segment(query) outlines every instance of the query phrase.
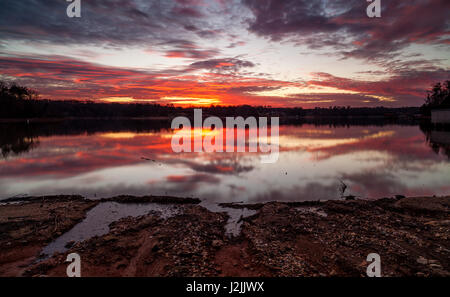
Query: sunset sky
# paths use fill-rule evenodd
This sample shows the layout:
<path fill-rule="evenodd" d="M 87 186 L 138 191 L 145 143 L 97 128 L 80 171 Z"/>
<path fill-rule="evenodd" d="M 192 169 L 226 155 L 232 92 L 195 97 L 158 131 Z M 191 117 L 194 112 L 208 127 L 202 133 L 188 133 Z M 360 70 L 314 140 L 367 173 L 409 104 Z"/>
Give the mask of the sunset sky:
<path fill-rule="evenodd" d="M 368 18 L 366 14 L 367 1 L 363 0 L 176 0 L 111 0 L 105 1 L 81 0 L 81 18 L 69 18 L 66 14 L 67 2 L 63 0 L 0 0 L 0 80 L 22 84 L 38 90 L 43 98 L 68 100 L 75 99 L 103 102 L 143 102 L 180 105 L 243 104 L 313 108 L 317 106 L 420 106 L 431 83 L 450 79 L 450 0 L 414 0 L 410 1 L 382 0 L 382 18 Z"/>

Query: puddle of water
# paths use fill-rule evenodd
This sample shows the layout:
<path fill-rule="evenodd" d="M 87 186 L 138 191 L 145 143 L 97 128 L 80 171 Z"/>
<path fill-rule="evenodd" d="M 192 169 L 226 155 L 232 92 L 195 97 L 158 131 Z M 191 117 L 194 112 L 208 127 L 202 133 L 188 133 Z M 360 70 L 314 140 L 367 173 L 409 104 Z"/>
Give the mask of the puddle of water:
<path fill-rule="evenodd" d="M 161 218 L 166 219 L 179 213 L 180 211 L 178 207 L 173 205 L 166 205 L 153 203 L 137 204 L 128 204 L 113 202 L 104 202 L 99 204 L 88 212 L 85 219 L 76 225 L 70 230 L 59 237 L 48 245 L 42 250 L 41 255 L 48 257 L 52 256 L 55 252 L 64 252 L 68 249 L 65 247 L 70 241 L 80 242 L 91 238 L 95 236 L 100 236 L 108 233 L 110 224 L 123 218 L 131 216 L 136 217 L 147 214 L 152 211 L 157 212 Z"/>
<path fill-rule="evenodd" d="M 85 219 L 76 225 L 70 230 L 59 237 L 44 248 L 41 253 L 42 256 L 40 260 L 50 257 L 57 252 L 63 253 L 69 249 L 65 246 L 70 242 L 79 242 L 90 239 L 95 236 L 101 236 L 108 233 L 110 224 L 123 218 L 131 216 L 135 217 L 147 214 L 150 212 L 157 212 L 162 219 L 166 219 L 171 217 L 180 213 L 180 206 L 151 203 L 128 204 L 113 202 L 104 202 L 99 204 L 88 212 Z M 242 219 L 255 214 L 257 211 L 244 208 L 238 209 L 222 207 L 216 204 L 207 203 L 200 204 L 212 212 L 225 212 L 230 216 L 225 227 L 225 232 L 226 236 L 233 237 L 239 236 L 241 229 Z"/>
<path fill-rule="evenodd" d="M 243 222 L 241 219 L 254 215 L 258 211 L 254 210 L 251 210 L 246 208 L 238 209 L 223 208 L 228 214 L 230 217 L 225 227 L 226 235 L 232 237 L 240 236 L 239 235 L 241 231 L 241 227 Z"/>
<path fill-rule="evenodd" d="M 225 232 L 226 236 L 231 237 L 236 237 L 240 234 L 243 221 L 240 219 L 256 214 L 257 210 L 252 210 L 245 208 L 238 208 L 240 209 L 232 208 L 222 207 L 217 204 L 208 203 L 203 201 L 200 205 L 206 208 L 210 211 L 215 212 L 225 212 L 230 216 L 225 226 Z"/>

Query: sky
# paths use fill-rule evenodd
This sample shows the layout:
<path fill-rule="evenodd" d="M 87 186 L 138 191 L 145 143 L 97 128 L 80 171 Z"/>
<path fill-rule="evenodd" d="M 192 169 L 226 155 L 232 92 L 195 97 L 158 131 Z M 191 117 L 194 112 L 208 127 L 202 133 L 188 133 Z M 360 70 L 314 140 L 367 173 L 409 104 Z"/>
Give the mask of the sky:
<path fill-rule="evenodd" d="M 65 12 L 70 3 L 63 0 L 0 0 L 0 80 L 24 85 L 39 91 L 41 98 L 60 100 L 92 100 L 98 102 L 138 102 L 194 106 L 247 104 L 307 108 L 337 106 L 384 106 L 388 107 L 419 106 L 424 102 L 426 91 L 434 83 L 450 79 L 450 0 L 381 0 L 381 18 L 369 18 L 365 10 L 370 3 L 363 0 L 113 0 L 104 1 L 81 0 L 81 18 L 69 18 Z"/>

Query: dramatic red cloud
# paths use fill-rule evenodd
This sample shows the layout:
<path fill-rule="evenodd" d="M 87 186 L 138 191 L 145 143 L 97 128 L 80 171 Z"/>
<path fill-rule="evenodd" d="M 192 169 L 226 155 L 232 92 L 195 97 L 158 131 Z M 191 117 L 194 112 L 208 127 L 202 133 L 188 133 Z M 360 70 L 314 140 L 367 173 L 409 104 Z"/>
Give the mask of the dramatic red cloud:
<path fill-rule="evenodd" d="M 307 83 L 312 86 L 332 87 L 345 91 L 351 91 L 367 96 L 366 100 L 371 101 L 379 102 L 383 104 L 389 104 L 389 102 L 398 102 L 394 105 L 413 106 L 417 106 L 422 104 L 428 90 L 430 86 L 444 77 L 450 77 L 450 71 L 437 69 L 432 71 L 409 71 L 396 73 L 388 79 L 377 81 L 367 81 L 338 77 L 332 75 L 327 73 L 315 73 L 315 78 Z"/>
<path fill-rule="evenodd" d="M 180 68 L 164 71 L 146 71 L 104 66 L 58 56 L 35 56 L 31 57 L 0 57 L 0 68 L 3 74 L 15 78 L 21 83 L 36 89 L 41 93 L 42 97 L 50 99 L 103 100 L 111 102 L 133 102 L 133 100 L 164 104 L 171 103 L 178 105 L 239 105 L 243 104 L 258 105 L 311 107 L 339 105 L 344 106 L 372 106 L 376 105 L 393 106 L 417 106 L 422 104 L 430 85 L 450 75 L 450 71 L 434 67 L 426 62 L 416 61 L 418 70 L 402 70 L 402 64 L 394 65 L 389 78 L 378 81 L 367 81 L 334 76 L 328 73 L 313 73 L 313 79 L 306 82 L 294 82 L 270 79 L 259 76 L 255 77 L 239 73 L 241 69 L 254 67 L 253 63 L 237 59 L 214 59 L 199 61 Z M 278 89 L 297 86 L 300 90 L 309 87 L 302 93 L 276 96 Z M 335 93 L 307 92 L 318 87 L 330 87 L 336 89 Z M 271 96 L 255 95 L 262 91 L 274 91 Z"/>
<path fill-rule="evenodd" d="M 107 4 L 100 1 L 87 1 L 83 5 L 83 17 L 77 20 L 68 20 L 64 4 L 57 1 L 36 0 L 24 5 L 20 1 L 4 0 L 0 12 L 0 68 L 3 80 L 20 83 L 37 89 L 44 97 L 52 99 L 77 99 L 106 100 L 112 102 L 132 102 L 136 100 L 158 103 L 172 103 L 181 105 L 232 104 L 315 107 L 342 106 L 417 106 L 423 103 L 425 91 L 432 84 L 449 78 L 447 49 L 450 35 L 448 19 L 450 3 L 446 0 L 381 1 L 381 18 L 368 18 L 366 12 L 367 0 L 245 0 L 239 1 L 171 0 L 110 0 Z M 100 65 L 84 62 L 87 57 L 91 61 L 97 54 L 106 64 L 111 51 L 120 50 L 121 55 L 131 49 L 160 56 L 154 62 L 150 59 L 145 62 L 146 71 Z M 337 69 L 333 62 L 329 65 L 314 65 L 325 54 L 332 61 L 348 60 L 348 69 Z M 38 55 L 43 52 L 58 52 L 62 52 L 75 58 Z M 311 58 L 306 69 L 301 68 L 305 57 L 299 51 L 306 51 Z M 283 92 L 285 87 L 298 87 L 298 94 Z M 366 65 L 377 69 L 378 73 L 368 73 Z M 309 76 L 309 72 L 320 72 L 312 80 Z M 359 79 L 359 73 L 365 73 L 366 80 Z M 296 45 L 300 48 L 298 52 L 289 49 Z M 319 93 L 321 87 L 327 87 L 327 92 Z M 129 59 L 134 66 L 137 60 Z"/>
<path fill-rule="evenodd" d="M 80 100 L 110 98 L 130 98 L 146 100 L 156 103 L 195 104 L 199 99 L 210 100 L 216 104 L 230 105 L 241 104 L 249 104 L 260 105 L 264 104 L 283 105 L 283 98 L 273 99 L 251 95 L 247 91 L 256 90 L 273 89 L 297 85 L 290 82 L 242 76 L 232 73 L 209 73 L 188 75 L 187 72 L 203 69 L 216 68 L 219 64 L 221 68 L 243 67 L 248 64 L 239 61 L 234 63 L 220 60 L 197 62 L 183 69 L 164 72 L 146 72 L 120 68 L 108 67 L 59 57 L 31 58 L 4 57 L 0 59 L 1 68 L 4 74 L 19 78 L 22 83 L 39 90 L 44 98 L 55 99 L 76 99 Z"/>

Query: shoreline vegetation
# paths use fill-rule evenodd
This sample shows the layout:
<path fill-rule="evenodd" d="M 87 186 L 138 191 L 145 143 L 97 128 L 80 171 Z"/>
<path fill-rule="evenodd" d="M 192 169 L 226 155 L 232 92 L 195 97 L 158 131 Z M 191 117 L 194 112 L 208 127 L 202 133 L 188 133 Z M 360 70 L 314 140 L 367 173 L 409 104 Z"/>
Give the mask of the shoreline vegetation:
<path fill-rule="evenodd" d="M 0 121 L 11 119 L 19 121 L 27 121 L 40 119 L 51 120 L 73 118 L 84 119 L 88 118 L 105 119 L 118 118 L 149 119 L 156 118 L 162 119 L 193 115 L 194 106 L 176 106 L 171 103 L 167 104 L 151 103 L 120 103 L 96 102 L 92 100 L 57 100 L 41 99 L 38 91 L 14 83 L 10 84 L 0 81 L 0 103 L 3 108 L 0 111 Z M 205 116 L 231 117 L 242 116 L 266 117 L 275 116 L 282 118 L 291 118 L 295 119 L 313 117 L 335 117 L 339 118 L 356 117 L 381 117 L 389 119 L 407 118 L 430 121 L 431 110 L 437 108 L 449 108 L 450 81 L 448 80 L 443 83 L 435 83 L 430 90 L 424 91 L 427 95 L 422 106 L 418 107 L 386 107 L 382 106 L 372 107 L 331 106 L 327 107 L 318 107 L 307 109 L 300 107 L 273 107 L 269 105 L 261 106 L 239 105 L 231 106 L 213 105 L 201 107 Z"/>
<path fill-rule="evenodd" d="M 121 118 L 144 118 L 148 119 L 155 118 L 172 118 L 178 116 L 186 116 L 193 115 L 194 106 L 176 106 L 171 103 L 167 104 L 149 103 L 117 103 L 97 102 L 90 100 L 57 100 L 41 99 L 37 91 L 14 83 L 9 85 L 0 81 L 0 103 L 3 108 L 0 111 L 0 122 L 9 119 L 20 121 L 26 121 L 42 119 L 51 120 L 73 118 L 83 119 L 90 118 L 102 119 Z M 233 117 L 241 116 L 268 117 L 293 118 L 293 119 L 313 117 L 337 117 L 341 118 L 352 117 L 381 117 L 389 119 L 404 118 L 410 118 L 417 119 L 430 117 L 429 108 L 442 101 L 442 97 L 448 97 L 448 90 L 437 84 L 433 90 L 433 94 L 429 95 L 424 105 L 420 107 L 361 107 L 341 106 L 317 107 L 310 109 L 305 109 L 301 107 L 288 107 L 256 106 L 245 105 L 227 106 L 218 105 L 202 106 L 204 116 Z"/>
<path fill-rule="evenodd" d="M 450 197 L 408 197 L 398 196 L 394 198 L 290 202 L 272 202 L 253 204 L 221 204 L 223 211 L 213 212 L 201 205 L 199 199 L 192 198 L 119 196 L 110 198 L 91 200 L 78 196 L 15 197 L 0 201 L 0 244 L 2 251 L 0 258 L 0 276 L 66 276 L 66 255 L 75 252 L 81 256 L 82 276 L 353 276 L 360 277 L 365 276 L 367 265 L 366 258 L 369 253 L 378 253 L 381 257 L 382 276 L 450 276 Z M 176 206 L 179 212 L 165 219 L 160 213 L 151 211 L 147 214 L 134 217 L 125 217 L 110 223 L 108 233 L 79 242 L 70 242 L 66 245 L 67 251 L 45 258 L 40 255 L 43 248 L 82 222 L 93 208 L 101 204 L 110 202 L 141 207 L 149 203 Z M 240 233 L 232 238 L 226 234 L 225 227 L 230 218 L 226 210 L 230 209 L 251 209 L 254 214 L 238 219 L 242 223 Z"/>
<path fill-rule="evenodd" d="M 57 100 L 41 99 L 38 92 L 30 88 L 13 83 L 8 84 L 0 80 L 0 124 L 22 124 L 57 124 L 69 121 L 82 121 L 86 120 L 97 121 L 107 121 L 111 120 L 122 121 L 151 121 L 165 127 L 174 117 L 181 116 L 193 118 L 195 106 L 176 106 L 171 103 L 167 104 L 149 103 L 116 103 L 98 102 L 90 100 Z M 423 93 L 427 95 L 422 106 L 418 107 L 362 107 L 340 106 L 318 107 L 307 109 L 300 107 L 282 107 L 239 105 L 231 106 L 213 105 L 201 107 L 204 117 L 215 116 L 220 118 L 231 117 L 279 117 L 281 124 L 290 124 L 341 125 L 384 125 L 389 124 L 412 125 L 420 125 L 422 130 L 441 129 L 449 129 L 448 124 L 431 124 L 431 110 L 450 107 L 450 80 L 441 83 L 436 83 L 428 90 Z"/>
<path fill-rule="evenodd" d="M 308 109 L 297 107 L 252 106 L 248 105 L 226 106 L 182 107 L 169 105 L 130 103 L 100 103 L 77 101 L 28 100 L 20 103 L 24 106 L 18 107 L 6 105 L 5 112 L 0 113 L 0 121 L 4 122 L 25 121 L 57 121 L 75 119 L 145 119 L 149 120 L 156 119 L 166 120 L 181 116 L 193 116 L 195 108 L 201 108 L 205 116 L 216 116 L 221 118 L 242 116 L 243 117 L 277 117 L 290 119 L 313 118 L 361 118 L 366 117 L 392 119 L 401 119 L 430 120 L 430 115 L 421 114 L 421 107 L 353 107 L 331 106 L 327 108 L 319 107 Z"/>

